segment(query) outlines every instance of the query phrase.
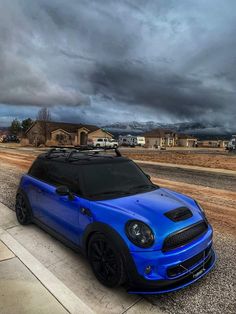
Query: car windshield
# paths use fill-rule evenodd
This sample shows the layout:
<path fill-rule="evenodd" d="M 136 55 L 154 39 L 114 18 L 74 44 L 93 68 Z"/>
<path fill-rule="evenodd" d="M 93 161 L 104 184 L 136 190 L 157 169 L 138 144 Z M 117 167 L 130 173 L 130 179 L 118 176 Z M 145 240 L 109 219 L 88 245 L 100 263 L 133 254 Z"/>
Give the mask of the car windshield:
<path fill-rule="evenodd" d="M 121 161 L 123 162 L 100 163 L 84 165 L 83 168 L 84 194 L 89 197 L 99 199 L 113 198 L 128 195 L 144 192 L 150 191 L 159 188 L 153 184 L 148 178 L 139 168 L 134 162 L 130 161 Z"/>

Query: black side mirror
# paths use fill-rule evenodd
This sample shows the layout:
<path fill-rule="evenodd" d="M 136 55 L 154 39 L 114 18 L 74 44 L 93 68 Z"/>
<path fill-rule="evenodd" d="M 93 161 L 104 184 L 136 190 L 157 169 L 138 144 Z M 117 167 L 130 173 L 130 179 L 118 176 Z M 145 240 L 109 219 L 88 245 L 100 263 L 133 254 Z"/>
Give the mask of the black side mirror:
<path fill-rule="evenodd" d="M 151 180 L 151 176 L 150 175 L 145 173 L 146 177 L 150 180 Z"/>
<path fill-rule="evenodd" d="M 62 196 L 65 196 L 70 194 L 70 191 L 68 187 L 66 186 L 58 186 L 56 189 L 56 193 Z"/>
<path fill-rule="evenodd" d="M 56 193 L 60 195 L 61 196 L 68 196 L 70 200 L 73 200 L 74 199 L 74 195 L 73 194 L 69 189 L 67 186 L 58 186 L 56 189 Z"/>

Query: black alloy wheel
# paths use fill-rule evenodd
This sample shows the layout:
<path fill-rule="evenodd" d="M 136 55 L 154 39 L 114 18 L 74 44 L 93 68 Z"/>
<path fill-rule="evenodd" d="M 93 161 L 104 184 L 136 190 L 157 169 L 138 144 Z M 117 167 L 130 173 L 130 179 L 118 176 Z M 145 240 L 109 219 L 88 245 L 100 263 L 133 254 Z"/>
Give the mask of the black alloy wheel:
<path fill-rule="evenodd" d="M 25 197 L 25 196 L 20 193 L 18 193 L 16 197 L 16 203 L 15 207 L 16 215 L 18 222 L 23 225 L 27 225 L 27 224 L 31 223 L 31 213 L 28 202 L 27 201 Z"/>
<path fill-rule="evenodd" d="M 120 285 L 125 282 L 125 274 L 123 260 L 121 255 L 117 249 L 114 245 L 109 239 L 108 237 L 103 234 L 95 233 L 91 238 L 89 242 L 88 249 L 88 256 L 91 266 L 96 277 L 103 285 L 110 287 L 115 287 Z"/>

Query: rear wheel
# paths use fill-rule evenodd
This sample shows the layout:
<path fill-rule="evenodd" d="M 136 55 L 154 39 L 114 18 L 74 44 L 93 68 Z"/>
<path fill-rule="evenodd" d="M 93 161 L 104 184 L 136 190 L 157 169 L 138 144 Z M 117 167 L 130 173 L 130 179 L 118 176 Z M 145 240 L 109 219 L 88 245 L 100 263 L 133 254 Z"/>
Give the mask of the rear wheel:
<path fill-rule="evenodd" d="M 16 197 L 16 203 L 15 207 L 16 215 L 18 222 L 23 225 L 27 225 L 27 224 L 31 223 L 31 212 L 29 204 L 24 195 L 20 193 L 18 193 Z"/>
<path fill-rule="evenodd" d="M 108 237 L 103 234 L 95 233 L 91 238 L 89 242 L 88 249 L 88 256 L 91 266 L 96 277 L 103 285 L 110 287 L 115 287 L 120 285 L 125 282 L 125 276 L 124 265 L 123 260 L 121 255 L 113 243 Z"/>

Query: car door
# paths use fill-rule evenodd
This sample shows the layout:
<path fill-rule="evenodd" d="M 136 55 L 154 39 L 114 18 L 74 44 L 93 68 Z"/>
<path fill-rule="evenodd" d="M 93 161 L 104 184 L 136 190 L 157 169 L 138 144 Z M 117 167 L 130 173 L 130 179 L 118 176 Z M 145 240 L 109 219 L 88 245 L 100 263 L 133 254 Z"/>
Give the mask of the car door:
<path fill-rule="evenodd" d="M 39 196 L 41 205 L 40 215 L 39 219 L 46 225 L 58 233 L 74 243 L 79 244 L 79 240 L 81 231 L 79 224 L 79 216 L 82 203 L 80 197 L 75 195 L 73 199 L 71 199 L 67 196 L 63 196 L 59 195 L 56 191 L 56 186 L 51 184 L 47 184 L 42 186 L 42 191 Z"/>
<path fill-rule="evenodd" d="M 78 245 L 81 232 L 79 221 L 80 210 L 86 200 L 84 200 L 77 195 L 76 194 L 72 200 L 67 196 L 61 196 L 56 191 L 57 186 L 61 185 L 65 185 L 70 188 L 77 183 L 77 176 L 71 166 L 64 162 L 58 162 L 54 160 L 44 160 L 44 172 L 45 174 L 44 181 L 39 179 L 35 185 L 38 203 L 37 208 L 36 218 L 44 224 L 69 240 Z"/>
<path fill-rule="evenodd" d="M 27 185 L 24 187 L 26 191 L 31 207 L 34 218 L 35 218 L 40 220 L 41 216 L 41 212 L 43 208 L 44 204 L 43 205 L 41 197 L 42 195 L 42 191 L 48 186 L 44 186 L 47 179 L 47 169 L 46 171 L 44 160 L 38 158 L 33 164 L 30 169 L 27 175 L 28 179 L 27 181 Z"/>

